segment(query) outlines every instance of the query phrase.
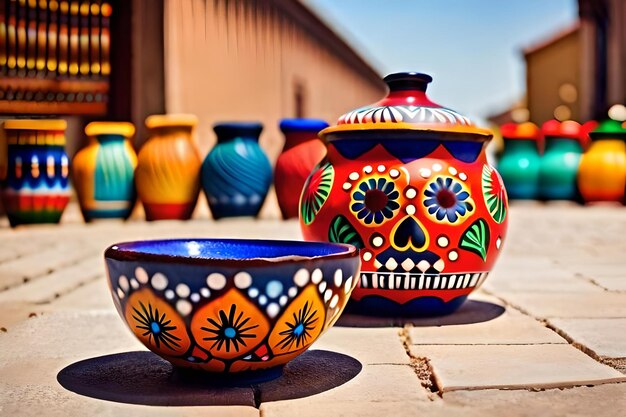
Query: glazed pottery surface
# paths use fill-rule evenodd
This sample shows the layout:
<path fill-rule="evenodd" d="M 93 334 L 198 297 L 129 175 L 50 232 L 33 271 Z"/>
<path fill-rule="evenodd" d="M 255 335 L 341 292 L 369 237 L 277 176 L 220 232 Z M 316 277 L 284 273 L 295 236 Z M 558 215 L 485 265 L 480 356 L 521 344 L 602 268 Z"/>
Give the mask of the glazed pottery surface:
<path fill-rule="evenodd" d="M 75 155 L 72 163 L 74 184 L 85 221 L 103 218 L 129 218 L 135 203 L 134 172 L 137 162 L 137 158 L 129 140 L 134 135 L 135 129 L 131 123 L 117 122 L 92 122 L 86 126 L 85 133 L 89 139 L 89 144 Z"/>
<path fill-rule="evenodd" d="M 176 366 L 218 373 L 232 373 L 276 369 L 303 352 L 338 319 L 356 283 L 360 261 L 357 250 L 352 246 L 313 242 L 246 240 L 188 240 L 143 241 L 117 244 L 106 250 L 105 255 L 110 287 L 117 310 L 135 336 L 148 348 Z"/>
<path fill-rule="evenodd" d="M 329 126 L 325 121 L 314 119 L 283 119 L 280 124 L 280 128 L 285 137 L 285 145 L 277 160 L 274 175 L 274 182 L 279 205 L 283 219 L 297 218 L 299 201 L 303 186 L 312 169 L 322 160 L 326 153 L 325 145 L 317 136 L 318 132 Z"/>
<path fill-rule="evenodd" d="M 541 147 L 542 135 L 541 131 L 535 124 L 528 122 L 520 124 L 506 124 L 501 127 L 501 132 L 504 139 L 505 147 L 497 167 L 503 179 L 509 199 L 537 199 L 539 191 L 539 171 L 541 162 L 539 151 Z"/>
<path fill-rule="evenodd" d="M 193 140 L 194 129 L 197 124 L 197 118 L 192 115 L 153 115 L 146 119 L 150 137 L 141 149 L 138 156 L 138 163 L 135 173 L 137 192 L 144 206 L 147 220 L 178 219 L 189 219 L 195 207 L 200 189 L 200 173 L 201 161 Z"/>
<path fill-rule="evenodd" d="M 301 197 L 300 221 L 305 239 L 349 243 L 359 247 L 363 263 L 359 285 L 352 294 L 351 306 L 366 314 L 381 315 L 434 315 L 450 313 L 460 306 L 467 296 L 483 282 L 498 256 L 507 228 L 507 196 L 500 176 L 486 160 L 485 147 L 492 134 L 488 131 L 475 127 L 469 119 L 449 109 L 441 107 L 429 100 L 425 92 L 431 76 L 414 73 L 401 73 L 385 77 L 391 93 L 380 102 L 348 113 L 340 117 L 338 125 L 324 130 L 321 135 L 327 143 L 328 155 L 309 176 Z"/>
<path fill-rule="evenodd" d="M 234 122 L 217 124 L 213 127 L 218 139 L 217 144 L 206 157 L 202 166 L 202 183 L 213 217 L 217 219 L 225 217 L 246 216 L 257 216 L 267 195 L 272 179 L 272 170 L 270 162 L 258 144 L 259 136 L 263 127 L 260 123 L 246 123 Z"/>
<path fill-rule="evenodd" d="M 552 120 L 543 124 L 542 128 L 546 141 L 546 149 L 541 161 L 539 180 L 539 193 L 541 198 L 548 200 L 577 200 L 579 196 L 576 180 L 582 151 L 581 138 L 581 125 L 574 121 L 568 121 L 560 122 L 556 120 Z"/>
<path fill-rule="evenodd" d="M 16 226 L 21 224 L 38 223 L 58 223 L 69 201 L 70 193 L 68 180 L 69 170 L 69 161 L 64 148 L 66 123 L 64 120 L 6 120 L 3 126 L 7 149 L 5 177 L 2 181 L 2 201 L 11 225 Z"/>
<path fill-rule="evenodd" d="M 626 130 L 618 121 L 606 120 L 590 133 L 592 142 L 586 153 L 581 158 L 578 176 L 578 184 L 580 192 L 586 202 L 603 201 L 609 201 L 624 202 L 626 183 Z"/>

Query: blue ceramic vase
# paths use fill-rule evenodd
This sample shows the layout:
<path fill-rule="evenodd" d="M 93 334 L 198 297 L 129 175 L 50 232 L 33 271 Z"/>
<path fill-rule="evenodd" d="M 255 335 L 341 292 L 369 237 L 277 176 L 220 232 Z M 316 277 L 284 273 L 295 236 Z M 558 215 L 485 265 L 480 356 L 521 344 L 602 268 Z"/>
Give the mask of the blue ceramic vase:
<path fill-rule="evenodd" d="M 206 157 L 202 165 L 201 178 L 203 188 L 206 194 L 211 211 L 215 219 L 226 217 L 247 216 L 255 216 L 259 213 L 268 192 L 272 179 L 272 171 L 271 164 L 259 145 L 258 140 L 263 127 L 261 123 L 238 123 L 217 123 L 213 128 L 217 136 L 217 144 Z"/>

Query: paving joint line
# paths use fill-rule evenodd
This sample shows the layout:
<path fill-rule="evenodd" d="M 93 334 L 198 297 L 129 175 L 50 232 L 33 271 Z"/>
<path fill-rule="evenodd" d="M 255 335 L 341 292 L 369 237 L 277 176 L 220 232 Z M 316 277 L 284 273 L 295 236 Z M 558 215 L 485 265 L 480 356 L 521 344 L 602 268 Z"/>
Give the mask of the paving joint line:
<path fill-rule="evenodd" d="M 480 387 L 456 388 L 450 389 L 442 393 L 441 396 L 443 399 L 446 393 L 493 390 L 502 391 L 521 391 L 534 392 L 557 391 L 555 390 L 564 391 L 584 387 L 589 388 L 610 385 L 615 385 L 626 384 L 624 381 L 615 381 L 613 382 L 604 382 L 600 384 L 578 384 L 559 387 L 506 387 L 506 388 L 495 386 L 484 386 Z"/>
<path fill-rule="evenodd" d="M 612 290 L 604 286 L 597 282 L 594 278 L 588 277 L 585 275 L 581 273 L 575 273 L 576 276 L 579 277 L 586 282 L 587 282 L 601 289 L 605 292 L 612 293 L 626 293 L 626 291 L 616 290 Z"/>
<path fill-rule="evenodd" d="M 104 279 L 104 277 L 98 272 L 93 275 L 88 276 L 86 279 L 80 282 L 76 285 L 69 288 L 67 288 L 63 291 L 55 292 L 51 297 L 38 302 L 32 303 L 35 305 L 45 305 L 50 304 L 59 299 L 79 289 L 100 279 Z"/>
<path fill-rule="evenodd" d="M 550 329 L 569 342 L 568 343 L 598 362 L 611 367 L 626 375 L 626 358 L 613 358 L 600 356 L 592 349 L 576 341 L 568 334 L 563 330 L 550 323 L 548 320 L 542 320 L 543 324 Z"/>
<path fill-rule="evenodd" d="M 410 348 L 412 344 L 409 332 L 409 329 L 413 327 L 411 324 L 405 324 L 405 326 L 399 330 L 398 334 L 401 342 L 410 360 L 410 365 L 417 377 L 421 385 L 427 392 L 427 397 L 432 401 L 442 397 L 443 393 L 442 389 L 437 383 L 432 365 L 430 361 L 427 357 L 419 357 L 412 354 Z"/>
<path fill-rule="evenodd" d="M 27 283 L 36 281 L 45 277 L 59 270 L 77 265 L 90 255 L 86 253 L 86 255 L 74 260 L 67 263 L 62 263 L 56 267 L 48 268 L 44 273 L 40 274 L 30 277 L 22 277 L 22 282 L 12 285 L 8 285 L 0 288 L 0 293 L 13 289 L 17 288 Z"/>

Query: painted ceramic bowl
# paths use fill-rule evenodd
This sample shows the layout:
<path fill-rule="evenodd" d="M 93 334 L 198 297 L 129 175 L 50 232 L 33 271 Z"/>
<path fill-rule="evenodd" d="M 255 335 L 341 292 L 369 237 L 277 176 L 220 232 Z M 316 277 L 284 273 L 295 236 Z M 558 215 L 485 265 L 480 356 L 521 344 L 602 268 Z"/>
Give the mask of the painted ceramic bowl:
<path fill-rule="evenodd" d="M 389 95 L 377 103 L 351 111 L 340 117 L 337 124 L 319 132 L 327 147 L 327 156 L 312 172 L 304 185 L 300 202 L 300 223 L 305 240 L 350 243 L 359 248 L 363 264 L 359 285 L 352 294 L 351 307 L 365 314 L 418 316 L 450 314 L 484 281 L 499 255 L 506 233 L 508 219 L 507 196 L 500 176 L 487 160 L 485 149 L 493 133 L 476 126 L 465 116 L 432 102 L 425 93 L 432 78 L 424 73 L 397 73 L 385 77 L 389 90 Z"/>
<path fill-rule="evenodd" d="M 195 239 L 191 240 L 162 240 L 121 243 L 107 248 L 105 255 L 110 287 L 117 310 L 135 336 L 152 351 L 177 366 L 217 373 L 232 373 L 260 375 L 261 369 L 274 376 L 278 376 L 283 365 L 306 350 L 317 338 L 337 320 L 357 282 L 360 263 L 358 252 L 353 246 L 329 243 L 288 241 Z"/>

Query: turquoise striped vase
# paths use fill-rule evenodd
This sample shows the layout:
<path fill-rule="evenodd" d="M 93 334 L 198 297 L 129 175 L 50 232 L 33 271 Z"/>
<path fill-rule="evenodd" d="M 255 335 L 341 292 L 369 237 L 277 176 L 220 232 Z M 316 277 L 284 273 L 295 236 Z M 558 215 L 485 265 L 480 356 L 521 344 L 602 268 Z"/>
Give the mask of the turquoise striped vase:
<path fill-rule="evenodd" d="M 247 216 L 255 216 L 259 213 L 267 194 L 272 181 L 272 170 L 270 162 L 258 143 L 259 136 L 263 128 L 261 123 L 239 123 L 218 123 L 214 127 L 218 142 L 205 159 L 202 166 L 201 177 L 202 185 L 207 197 L 212 214 L 215 219 L 226 217 Z"/>

